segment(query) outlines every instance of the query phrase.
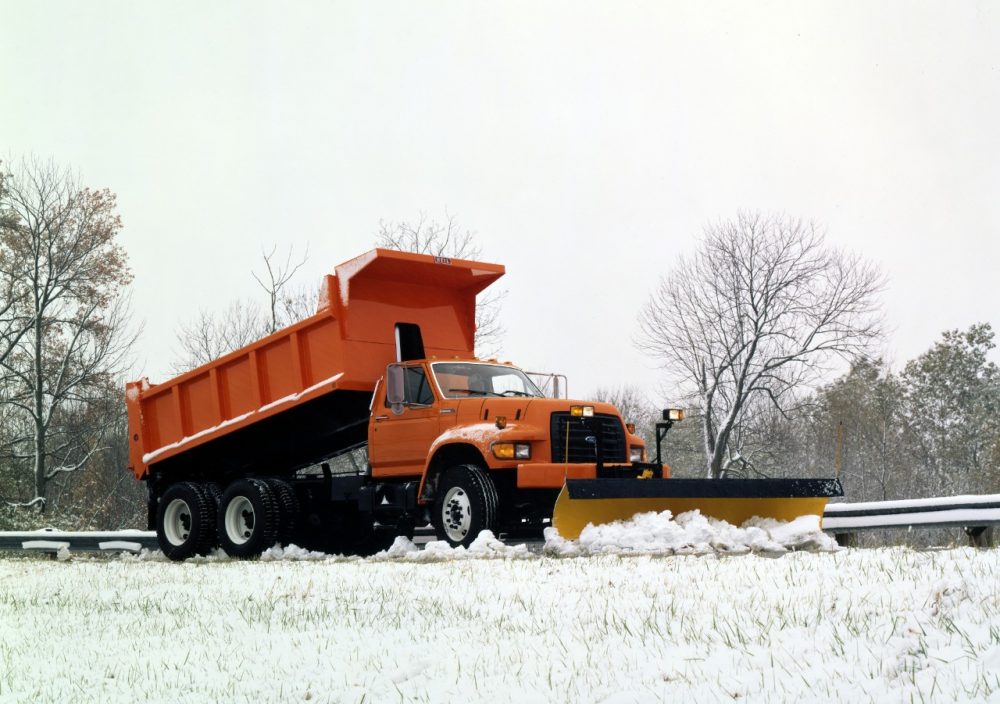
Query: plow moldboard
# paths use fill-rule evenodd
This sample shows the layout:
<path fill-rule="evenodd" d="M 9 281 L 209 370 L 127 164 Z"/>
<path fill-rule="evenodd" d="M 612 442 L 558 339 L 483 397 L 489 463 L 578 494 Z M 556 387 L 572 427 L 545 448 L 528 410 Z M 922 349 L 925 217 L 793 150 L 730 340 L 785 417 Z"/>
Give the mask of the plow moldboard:
<path fill-rule="evenodd" d="M 703 514 L 738 526 L 753 516 L 788 521 L 803 515 L 822 515 L 829 497 L 844 494 L 838 479 L 768 479 L 746 480 L 672 479 L 659 480 L 615 479 L 567 479 L 557 499 L 553 513 L 553 525 L 564 539 L 576 539 L 589 522 L 596 525 L 632 518 L 636 513 L 670 511 L 674 515 L 697 509 Z"/>

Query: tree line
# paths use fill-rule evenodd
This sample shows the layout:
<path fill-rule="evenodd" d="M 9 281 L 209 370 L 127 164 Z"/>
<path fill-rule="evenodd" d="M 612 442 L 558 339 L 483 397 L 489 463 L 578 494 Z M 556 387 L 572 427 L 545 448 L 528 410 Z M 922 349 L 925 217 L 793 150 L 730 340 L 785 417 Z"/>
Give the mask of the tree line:
<path fill-rule="evenodd" d="M 707 226 L 692 254 L 680 258 L 664 275 L 639 316 L 636 345 L 661 365 L 672 399 L 688 408 L 689 417 L 668 434 L 664 455 L 675 476 L 744 477 L 840 475 L 851 501 L 1000 491 L 1000 375 L 989 357 L 995 335 L 988 322 L 949 332 L 896 373 L 872 352 L 884 335 L 878 299 L 886 281 L 879 269 L 860 257 L 831 247 L 817 224 L 784 216 L 742 212 L 732 219 Z M 112 192 L 85 187 L 73 171 L 31 157 L 0 165 L 0 529 L 53 524 L 74 528 L 114 528 L 144 525 L 145 489 L 127 471 L 127 427 L 122 395 L 141 327 L 132 321 L 128 292 L 132 274 L 119 236 L 123 227 Z M 262 296 L 231 301 L 219 310 L 202 310 L 179 327 L 176 373 L 191 369 L 313 313 L 313 286 L 298 286 L 295 276 L 309 257 L 271 247 L 251 274 Z M 449 216 L 440 221 L 421 216 L 410 222 L 380 222 L 374 246 L 465 259 L 483 256 L 475 234 Z M 646 390 L 626 384 L 597 390 L 594 396 L 615 403 L 646 437 L 651 453 L 657 413 Z M 503 290 L 481 297 L 477 305 L 476 353 L 494 357 L 501 345 Z"/>
<path fill-rule="evenodd" d="M 854 358 L 846 372 L 798 398 L 794 412 L 783 413 L 773 408 L 743 419 L 733 434 L 739 444 L 723 472 L 728 477 L 840 476 L 849 501 L 874 501 L 965 494 L 1000 493 L 1000 372 L 988 355 L 995 347 L 994 332 L 988 323 L 977 323 L 964 330 L 948 330 L 923 353 L 908 362 L 896 373 L 884 359 L 867 357 Z M 687 420 L 672 427 L 664 444 L 664 456 L 675 476 L 706 476 L 703 407 L 692 401 Z M 612 389 L 599 389 L 595 395 L 620 406 L 644 429 L 648 447 L 653 447 L 653 427 L 659 415 L 641 389 L 628 385 Z"/>

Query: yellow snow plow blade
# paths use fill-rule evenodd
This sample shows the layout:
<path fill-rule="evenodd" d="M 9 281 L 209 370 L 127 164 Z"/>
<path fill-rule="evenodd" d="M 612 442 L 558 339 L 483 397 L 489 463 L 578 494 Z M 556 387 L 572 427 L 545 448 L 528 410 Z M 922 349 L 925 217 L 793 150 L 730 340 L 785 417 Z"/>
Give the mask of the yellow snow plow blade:
<path fill-rule="evenodd" d="M 567 479 L 557 499 L 553 512 L 552 524 L 564 539 L 576 539 L 588 524 L 598 525 L 628 519 L 638 513 L 670 511 L 674 516 L 693 510 L 738 526 L 750 518 L 758 517 L 789 521 L 803 515 L 818 515 L 821 520 L 829 496 L 843 496 L 841 484 L 837 479 L 772 479 L 728 480 L 687 479 Z"/>

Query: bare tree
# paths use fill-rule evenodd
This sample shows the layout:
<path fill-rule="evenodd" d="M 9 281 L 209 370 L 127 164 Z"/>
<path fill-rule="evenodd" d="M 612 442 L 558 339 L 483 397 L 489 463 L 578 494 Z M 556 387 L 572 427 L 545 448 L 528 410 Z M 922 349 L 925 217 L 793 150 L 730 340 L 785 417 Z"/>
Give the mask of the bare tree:
<path fill-rule="evenodd" d="M 615 387 L 599 387 L 589 396 L 595 400 L 612 404 L 619 410 L 626 422 L 633 422 L 638 426 L 657 420 L 657 414 L 653 405 L 639 386 L 635 385 L 623 385 Z"/>
<path fill-rule="evenodd" d="M 72 443 L 82 447 L 100 447 L 100 451 L 92 459 L 87 471 L 64 475 L 49 488 L 50 503 L 58 509 L 60 523 L 78 529 L 117 529 L 143 525 L 145 521 L 146 499 L 145 487 L 127 471 L 129 443 L 126 409 L 122 401 L 123 378 L 114 378 L 95 391 L 93 400 L 84 407 L 67 409 L 58 418 L 59 432 L 67 444 Z"/>
<path fill-rule="evenodd" d="M 595 400 L 609 403 L 617 408 L 626 422 L 635 424 L 637 433 L 646 441 L 647 450 L 655 445 L 655 424 L 658 419 L 657 413 L 653 405 L 640 387 L 636 385 L 622 385 L 614 387 L 598 387 L 589 397 Z"/>
<path fill-rule="evenodd" d="M 265 273 L 260 276 L 255 272 L 251 272 L 252 276 L 264 290 L 268 297 L 268 309 L 270 313 L 270 323 L 268 332 L 273 333 L 290 322 L 289 317 L 289 312 L 295 309 L 296 298 L 285 293 L 288 285 L 294 276 L 308 260 L 308 252 L 293 263 L 294 250 L 290 246 L 283 263 L 276 259 L 277 245 L 274 245 L 269 252 L 262 252 L 264 263 Z"/>
<path fill-rule="evenodd" d="M 19 258 L 19 252 L 6 247 L 0 247 L 0 364 L 2 364 L 32 327 L 33 320 L 26 305 L 28 292 L 21 279 L 21 275 L 26 263 Z M 18 219 L 8 200 L 7 184 L 10 178 L 4 171 L 0 162 L 0 232 L 14 231 L 18 224 Z"/>
<path fill-rule="evenodd" d="M 173 365 L 174 372 L 181 373 L 193 369 L 249 344 L 267 335 L 269 331 L 267 316 L 253 300 L 237 299 L 219 313 L 201 310 L 193 321 L 181 325 L 177 334 L 182 357 Z"/>
<path fill-rule="evenodd" d="M 237 299 L 218 312 L 201 310 L 195 319 L 180 326 L 178 335 L 181 357 L 173 366 L 174 372 L 181 373 L 200 366 L 253 342 L 310 315 L 315 311 L 316 294 L 304 288 L 291 286 L 294 276 L 307 261 L 307 254 L 299 260 L 294 260 L 294 251 L 290 248 L 283 262 L 276 257 L 277 247 L 273 246 L 271 250 L 262 252 L 264 271 L 260 276 L 255 272 L 250 273 L 268 296 L 264 309 L 252 299 Z"/>
<path fill-rule="evenodd" d="M 20 504 L 45 508 L 47 484 L 56 477 L 83 469 L 101 448 L 89 443 L 80 444 L 58 432 L 60 415 L 70 409 L 85 407 L 93 400 L 95 390 L 121 371 L 136 333 L 129 333 L 129 302 L 122 292 L 132 279 L 124 251 L 116 239 L 122 223 L 115 211 L 115 197 L 110 191 L 82 188 L 72 173 L 36 159 L 25 159 L 7 181 L 2 204 L 6 219 L 0 234 L 0 250 L 18 265 L 4 270 L 16 292 L 14 309 L 21 318 L 30 320 L 30 328 L 17 340 L 1 365 L 8 378 L 4 402 L 30 421 L 27 442 L 14 442 L 13 460 L 30 463 L 33 480 L 33 497 Z"/>
<path fill-rule="evenodd" d="M 428 219 L 424 213 L 420 214 L 415 222 L 392 222 L 380 221 L 376 245 L 378 247 L 435 256 L 475 260 L 481 256 L 481 249 L 476 242 L 474 233 L 460 228 L 453 216 L 448 215 L 443 223 Z"/>
<path fill-rule="evenodd" d="M 881 333 L 876 298 L 885 281 L 875 266 L 826 245 L 823 234 L 811 223 L 784 217 L 742 213 L 735 220 L 708 227 L 697 253 L 682 259 L 660 283 L 640 315 L 639 346 L 662 363 L 699 406 L 708 476 L 718 478 L 743 458 L 734 442 L 751 404 L 763 399 L 777 412 L 786 416 L 796 403 L 799 390 L 818 381 L 832 357 L 853 358 L 862 354 Z"/>
<path fill-rule="evenodd" d="M 443 223 L 429 219 L 422 212 L 415 222 L 392 222 L 380 221 L 376 247 L 449 258 L 476 260 L 481 258 L 482 254 L 474 233 L 459 226 L 453 216 L 447 215 Z M 507 291 L 497 290 L 481 294 L 476 305 L 476 328 L 474 344 L 476 355 L 483 358 L 496 356 L 500 350 L 504 331 L 500 318 L 501 303 Z"/>

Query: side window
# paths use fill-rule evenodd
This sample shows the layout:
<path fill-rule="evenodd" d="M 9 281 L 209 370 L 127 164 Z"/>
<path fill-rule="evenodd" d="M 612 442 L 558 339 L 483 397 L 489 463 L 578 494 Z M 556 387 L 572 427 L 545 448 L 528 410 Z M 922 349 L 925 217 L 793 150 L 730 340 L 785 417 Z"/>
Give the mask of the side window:
<path fill-rule="evenodd" d="M 524 384 L 520 376 L 513 374 L 501 374 L 492 376 L 493 393 L 502 394 L 505 392 L 510 391 L 522 394 L 526 393 Z"/>
<path fill-rule="evenodd" d="M 434 398 L 427 378 L 423 367 L 406 367 L 404 379 L 405 381 L 405 401 L 409 404 L 428 405 L 433 404 Z"/>

